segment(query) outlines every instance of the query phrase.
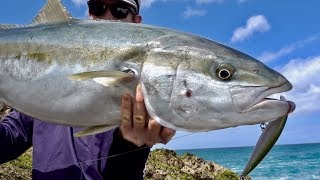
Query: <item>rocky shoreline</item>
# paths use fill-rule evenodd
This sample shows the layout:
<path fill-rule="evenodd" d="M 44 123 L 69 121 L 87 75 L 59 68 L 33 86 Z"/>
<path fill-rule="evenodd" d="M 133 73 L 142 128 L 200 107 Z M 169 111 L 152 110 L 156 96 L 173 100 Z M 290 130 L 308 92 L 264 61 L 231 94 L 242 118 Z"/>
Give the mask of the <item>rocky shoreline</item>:
<path fill-rule="evenodd" d="M 145 170 L 144 177 L 145 180 L 212 180 L 210 179 L 219 180 L 240 180 L 239 176 L 231 170 L 212 162 L 206 161 L 194 155 L 189 153 L 179 156 L 175 151 L 166 149 L 158 149 L 151 152 L 148 158 Z M 17 159 L 0 165 L 0 179 L 13 180 L 31 180 L 32 158 L 32 147 Z M 10 108 L 6 107 L 0 110 L 0 120 L 7 112 L 8 114 Z M 251 179 L 250 177 L 246 177 L 245 180 Z"/>
<path fill-rule="evenodd" d="M 235 172 L 220 165 L 212 162 L 206 161 L 192 154 L 188 153 L 181 155 L 177 155 L 176 151 L 165 149 L 158 149 L 151 152 L 148 158 L 145 170 L 144 178 L 147 180 L 212 180 L 210 179 L 219 180 L 238 180 L 241 178 Z M 251 179 L 249 176 L 243 179 L 247 180 Z"/>

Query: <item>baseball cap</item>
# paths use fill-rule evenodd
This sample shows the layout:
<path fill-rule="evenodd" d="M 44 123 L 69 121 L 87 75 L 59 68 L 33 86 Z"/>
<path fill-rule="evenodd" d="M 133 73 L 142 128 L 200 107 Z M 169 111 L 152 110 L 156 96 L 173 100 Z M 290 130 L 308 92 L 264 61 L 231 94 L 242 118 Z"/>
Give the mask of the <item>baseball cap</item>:
<path fill-rule="evenodd" d="M 133 6 L 136 11 L 136 12 L 134 13 L 139 14 L 140 7 L 141 3 L 140 0 L 120 0 L 127 3 Z"/>

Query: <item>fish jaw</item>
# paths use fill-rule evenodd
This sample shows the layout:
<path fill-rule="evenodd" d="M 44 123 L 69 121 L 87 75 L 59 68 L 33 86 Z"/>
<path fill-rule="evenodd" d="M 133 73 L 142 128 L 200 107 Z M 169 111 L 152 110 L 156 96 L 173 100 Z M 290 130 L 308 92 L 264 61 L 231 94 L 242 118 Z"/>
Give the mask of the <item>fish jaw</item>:
<path fill-rule="evenodd" d="M 280 85 L 274 87 L 262 86 L 261 87 L 257 86 L 258 87 L 235 86 L 230 88 L 230 93 L 232 98 L 233 104 L 235 111 L 239 113 L 243 113 L 247 124 L 253 124 L 270 121 L 275 119 L 286 115 L 291 112 L 295 110 L 295 105 L 293 102 L 286 100 L 282 100 L 267 98 L 269 96 L 278 93 L 288 91 L 293 88 L 289 81 L 286 81 Z"/>

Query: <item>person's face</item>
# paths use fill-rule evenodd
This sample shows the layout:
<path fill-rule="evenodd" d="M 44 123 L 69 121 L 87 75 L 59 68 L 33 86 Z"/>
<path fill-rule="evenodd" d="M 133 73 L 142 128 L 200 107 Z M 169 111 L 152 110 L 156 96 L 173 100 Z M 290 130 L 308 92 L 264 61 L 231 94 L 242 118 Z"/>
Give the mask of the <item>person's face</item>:
<path fill-rule="evenodd" d="M 97 3 L 93 3 L 93 8 L 91 8 L 92 9 L 96 8 L 99 9 L 106 9 L 101 11 L 103 13 L 94 14 L 96 13 L 91 13 L 90 10 L 90 4 L 89 7 L 89 16 L 93 19 L 98 19 L 115 20 L 119 20 L 127 22 L 140 23 L 142 20 L 141 16 L 133 14 L 132 10 L 130 9 L 131 7 L 130 5 L 120 0 L 103 0 Z"/>

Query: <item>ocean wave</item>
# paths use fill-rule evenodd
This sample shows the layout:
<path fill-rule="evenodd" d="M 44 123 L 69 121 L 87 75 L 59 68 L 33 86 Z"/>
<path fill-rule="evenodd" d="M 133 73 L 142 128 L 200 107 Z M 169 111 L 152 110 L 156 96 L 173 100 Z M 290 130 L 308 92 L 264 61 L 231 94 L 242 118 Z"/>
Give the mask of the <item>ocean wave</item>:
<path fill-rule="evenodd" d="M 286 177 L 281 177 L 276 180 L 287 180 L 291 177 L 287 176 L 284 176 Z"/>

